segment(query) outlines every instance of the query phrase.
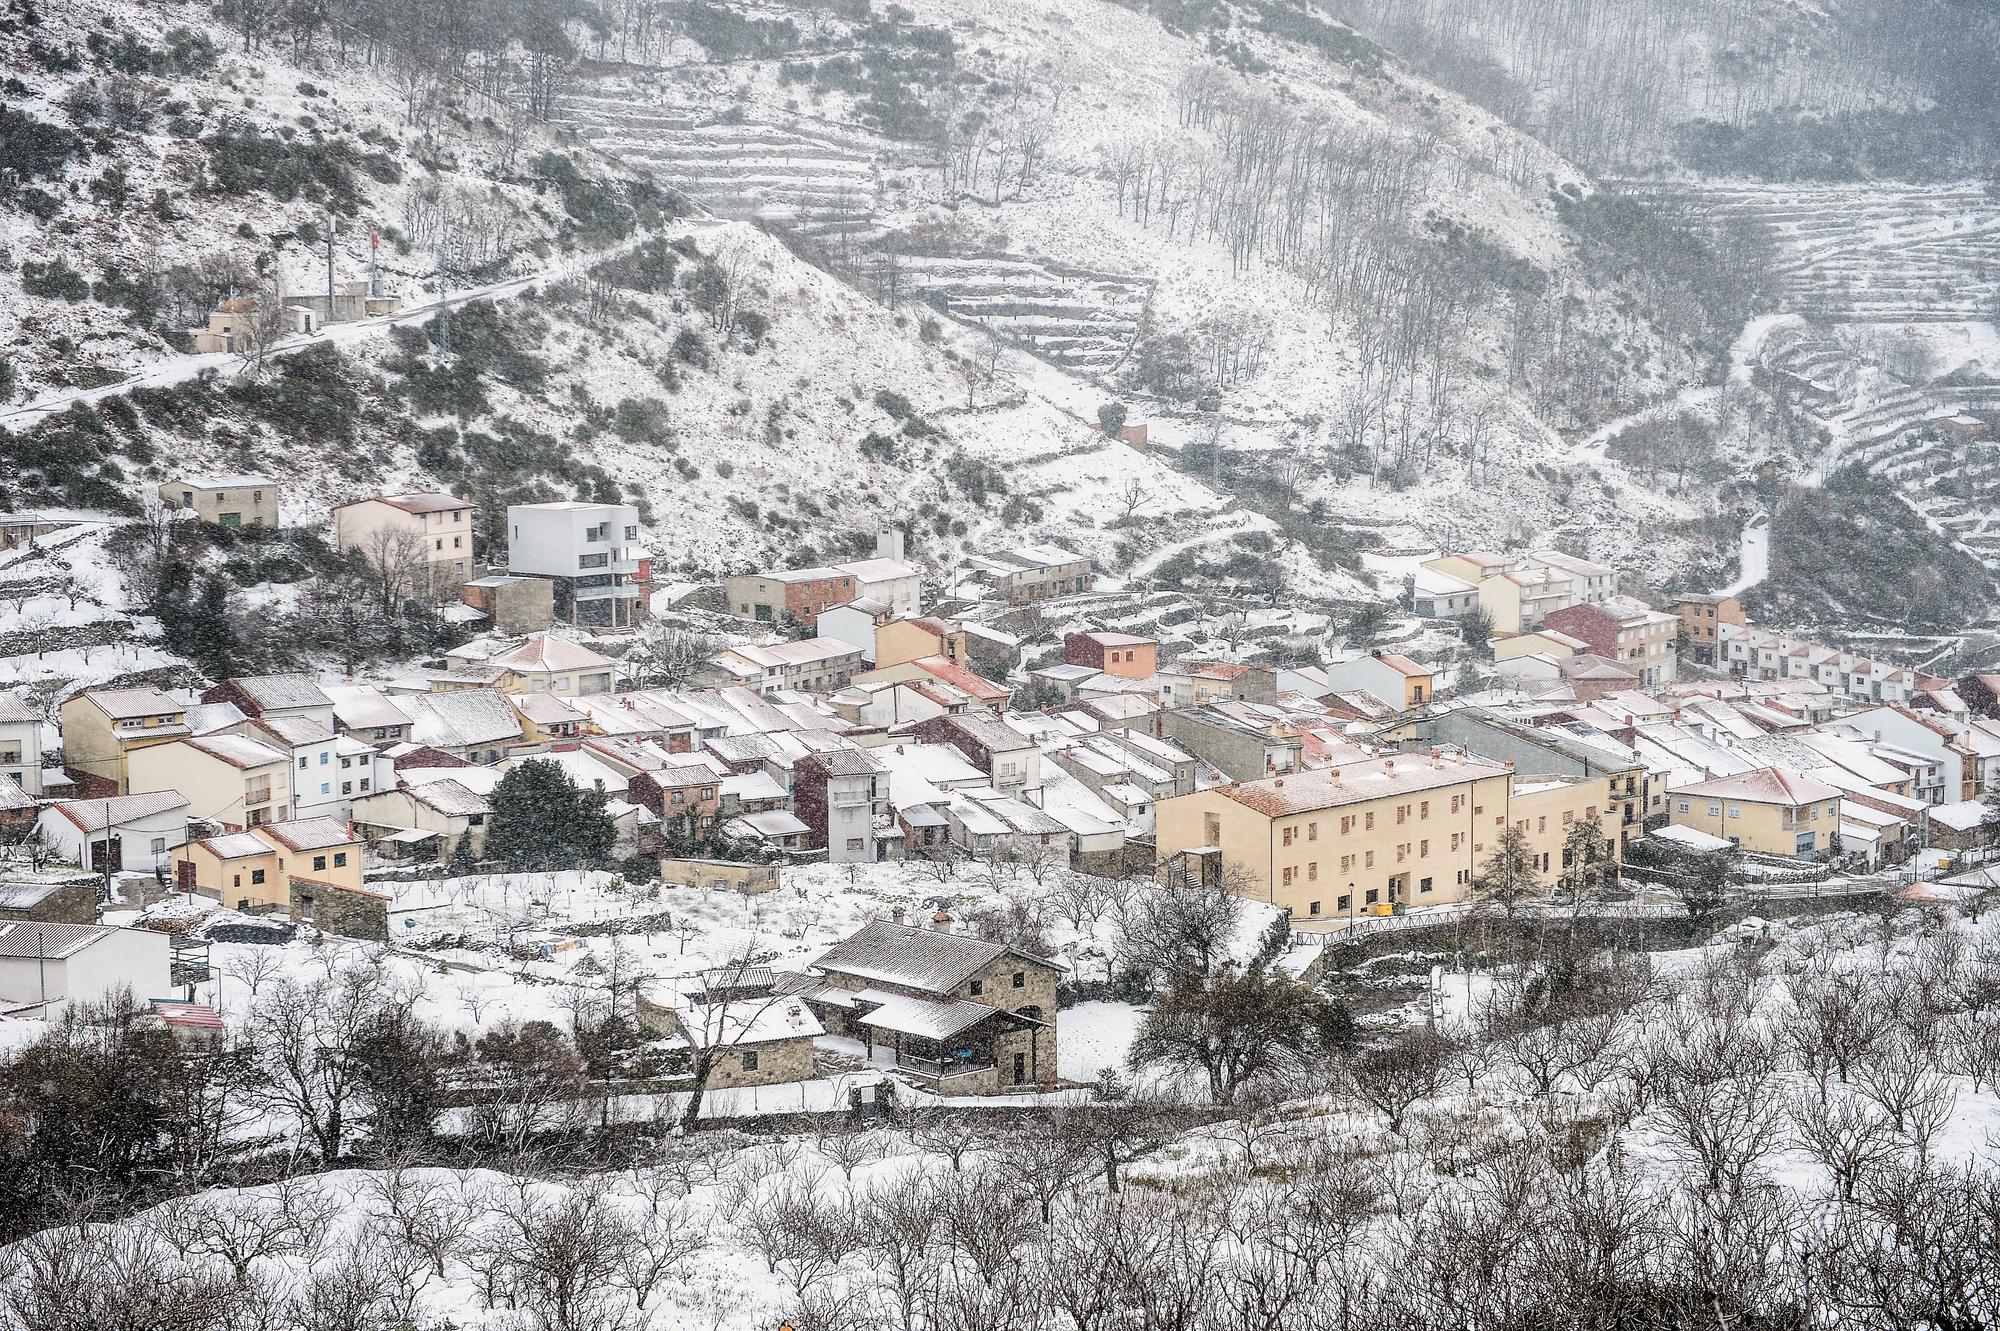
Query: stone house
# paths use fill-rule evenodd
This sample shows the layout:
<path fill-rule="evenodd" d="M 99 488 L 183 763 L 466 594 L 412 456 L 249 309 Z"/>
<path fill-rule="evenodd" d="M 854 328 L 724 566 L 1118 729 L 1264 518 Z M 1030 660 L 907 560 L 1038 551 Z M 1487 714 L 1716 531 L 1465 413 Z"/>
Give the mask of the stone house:
<path fill-rule="evenodd" d="M 274 478 L 256 474 L 234 474 L 209 476 L 191 475 L 162 482 L 158 488 L 159 497 L 167 509 L 192 512 L 202 521 L 225 527 L 276 527 L 280 525 L 279 515 L 281 486 Z"/>
<path fill-rule="evenodd" d="M 706 1090 L 779 1084 L 805 1080 L 815 1075 L 814 1040 L 824 1033 L 822 1023 L 800 996 L 774 991 L 772 971 L 767 967 L 717 968 L 697 976 L 651 983 L 640 990 L 636 1000 L 640 1025 L 694 1050 L 708 1049 L 713 1054 Z"/>
<path fill-rule="evenodd" d="M 1006 945 L 879 918 L 812 961 L 805 975 L 780 978 L 780 987 L 792 987 L 833 1035 L 860 1041 L 872 1061 L 885 1054 L 893 1065 L 940 1094 L 996 1094 L 1041 1087 L 1056 1080 L 1058 964 Z"/>
<path fill-rule="evenodd" d="M 829 566 L 738 575 L 723 579 L 726 610 L 739 617 L 772 624 L 793 621 L 812 628 L 821 610 L 850 602 L 859 594 L 855 576 Z"/>

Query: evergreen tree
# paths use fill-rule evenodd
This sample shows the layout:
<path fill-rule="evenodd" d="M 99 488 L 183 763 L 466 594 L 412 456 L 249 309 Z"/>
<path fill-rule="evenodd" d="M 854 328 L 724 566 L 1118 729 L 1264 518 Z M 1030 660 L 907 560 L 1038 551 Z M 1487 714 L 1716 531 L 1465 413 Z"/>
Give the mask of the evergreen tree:
<path fill-rule="evenodd" d="M 1510 825 L 1500 833 L 1495 848 L 1483 864 L 1472 884 L 1473 894 L 1479 900 L 1499 906 L 1510 918 L 1522 903 L 1540 891 L 1539 873 L 1531 845 L 1525 833 L 1518 827 Z"/>
<path fill-rule="evenodd" d="M 230 612 L 229 589 L 221 576 L 211 573 L 203 578 L 198 600 L 186 625 L 188 653 L 212 679 L 223 679 L 237 673 L 240 650 Z"/>
<path fill-rule="evenodd" d="M 477 863 L 472 848 L 470 835 L 460 837 L 447 860 L 446 869 L 447 874 L 452 877 L 465 877 L 477 873 Z"/>
<path fill-rule="evenodd" d="M 616 832 L 599 792 L 579 789 L 558 764 L 546 759 L 530 759 L 505 774 L 491 796 L 492 825 L 487 844 L 487 853 L 515 871 L 538 871 L 599 865 L 610 859 Z"/>

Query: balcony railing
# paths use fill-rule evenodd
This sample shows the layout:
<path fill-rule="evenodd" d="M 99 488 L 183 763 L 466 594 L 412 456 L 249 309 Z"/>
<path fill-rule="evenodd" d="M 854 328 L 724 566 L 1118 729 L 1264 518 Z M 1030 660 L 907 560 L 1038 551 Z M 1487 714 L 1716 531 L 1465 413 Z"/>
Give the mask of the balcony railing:
<path fill-rule="evenodd" d="M 898 1055 L 897 1066 L 920 1075 L 935 1078 L 945 1078 L 991 1070 L 997 1067 L 997 1063 L 956 1060 L 937 1060 L 909 1054 Z"/>

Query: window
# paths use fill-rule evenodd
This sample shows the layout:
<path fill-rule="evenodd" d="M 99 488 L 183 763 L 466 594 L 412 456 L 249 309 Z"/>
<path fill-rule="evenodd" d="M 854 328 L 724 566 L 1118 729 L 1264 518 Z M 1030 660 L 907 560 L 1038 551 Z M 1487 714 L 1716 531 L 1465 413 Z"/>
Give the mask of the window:
<path fill-rule="evenodd" d="M 1341 855 L 1339 866 L 1341 872 L 1349 872 L 1354 866 L 1355 856 L 1351 854 Z"/>
<path fill-rule="evenodd" d="M 343 782 L 341 787 L 343 795 L 349 795 L 353 793 L 353 782 Z"/>
<path fill-rule="evenodd" d="M 443 547 L 443 541 L 441 537 L 439 538 L 435 538 L 435 549 L 438 551 L 442 551 Z"/>
<path fill-rule="evenodd" d="M 251 880 L 253 884 L 264 884 L 266 877 L 266 871 L 263 869 L 254 869 L 251 874 Z"/>
<path fill-rule="evenodd" d="M 327 868 L 328 862 L 327 856 L 322 854 L 313 857 L 313 869 L 316 871 L 323 871 Z"/>
<path fill-rule="evenodd" d="M 1459 851 L 1462 847 L 1465 834 L 1454 832 L 1451 838 L 1451 850 L 1455 852 Z"/>
<path fill-rule="evenodd" d="M 1025 972 L 1017 971 L 1012 974 L 1011 981 L 1011 987 L 1017 989 L 1021 989 L 1025 987 Z"/>
<path fill-rule="evenodd" d="M 1379 889 L 1368 889 L 1365 898 L 1367 904 L 1373 905 L 1378 903 L 1380 895 Z"/>
<path fill-rule="evenodd" d="M 1364 859 L 1364 867 L 1369 868 L 1374 867 L 1375 859 L 1375 852 L 1371 850 L 1365 852 Z"/>
<path fill-rule="evenodd" d="M 456 549 L 462 548 L 462 537 L 458 536 L 453 536 L 453 548 Z"/>
<path fill-rule="evenodd" d="M 1282 845 L 1289 848 L 1294 842 L 1294 837 L 1295 829 L 1291 827 L 1285 827 L 1282 831 Z"/>
<path fill-rule="evenodd" d="M 864 850 L 865 846 L 865 838 L 849 838 L 845 841 L 847 850 L 856 852 Z"/>
<path fill-rule="evenodd" d="M 1321 913 L 1321 902 L 1316 900 L 1309 903 L 1309 915 L 1318 917 Z"/>
<path fill-rule="evenodd" d="M 1722 815 L 1722 806 L 1718 803 L 1709 803 L 1706 807 L 1707 816 L 1718 817 Z"/>
<path fill-rule="evenodd" d="M 1433 891 L 1434 881 L 1432 877 L 1424 877 L 1419 880 L 1419 893 L 1429 893 Z"/>
<path fill-rule="evenodd" d="M 152 852 L 156 855 L 164 854 L 166 847 L 166 838 L 162 837 L 156 837 L 152 839 L 151 848 Z"/>
<path fill-rule="evenodd" d="M 321 751 L 319 754 L 319 765 L 324 766 L 328 765 L 330 761 L 330 753 L 327 751 Z"/>
<path fill-rule="evenodd" d="M 1281 884 L 1288 887 L 1294 882 L 1295 870 L 1293 867 L 1287 866 L 1282 869 Z"/>
<path fill-rule="evenodd" d="M 740 1058 L 742 1070 L 746 1072 L 757 1071 L 759 1066 L 759 1055 L 756 1051 L 746 1050 L 741 1052 Z"/>
<path fill-rule="evenodd" d="M 638 527 L 635 525 L 628 525 L 624 527 L 624 539 L 629 540 L 636 540 L 638 536 Z"/>
<path fill-rule="evenodd" d="M 1375 822 L 1375 816 L 1373 810 L 1364 813 L 1364 829 L 1373 829 Z"/>
<path fill-rule="evenodd" d="M 348 856 L 347 852 L 343 851 L 334 853 L 333 860 L 335 867 L 346 867 Z"/>
<path fill-rule="evenodd" d="M 1690 812 L 1691 808 L 1689 801 L 1682 800 L 1677 802 L 1677 811 L 1684 814 Z"/>
<path fill-rule="evenodd" d="M 579 555 L 578 567 L 584 569 L 600 569 L 608 566 L 609 556 L 603 552 Z"/>
<path fill-rule="evenodd" d="M 1336 910 L 1340 912 L 1347 912 L 1351 907 L 1351 896 L 1343 895 L 1337 898 Z"/>
<path fill-rule="evenodd" d="M 1317 861 L 1312 861 L 1307 867 L 1307 876 L 1309 881 L 1316 881 L 1318 874 L 1318 866 Z"/>
<path fill-rule="evenodd" d="M 1537 817 L 1537 833 L 1545 833 L 1547 829 L 1547 818 L 1544 814 Z"/>
<path fill-rule="evenodd" d="M 1351 815 L 1342 815 L 1340 822 L 1340 831 L 1343 836 L 1351 833 L 1355 818 Z"/>
<path fill-rule="evenodd" d="M 1567 826 L 1573 824 L 1575 817 L 1574 811 L 1570 810 L 1564 810 L 1561 815 L 1561 821 L 1562 825 Z"/>
<path fill-rule="evenodd" d="M 1430 803 L 1427 799 L 1419 803 L 1419 817 L 1426 819 L 1430 816 Z"/>
<path fill-rule="evenodd" d="M 1430 843 L 1429 839 L 1421 839 L 1418 844 L 1419 848 L 1418 853 L 1420 857 L 1428 857 L 1430 853 Z"/>
<path fill-rule="evenodd" d="M 1461 795 L 1455 795 L 1451 796 L 1450 812 L 1455 814 L 1461 811 L 1464 797 Z"/>
<path fill-rule="evenodd" d="M 322 782 L 320 785 L 320 794 L 325 795 L 330 794 L 331 782 Z"/>
<path fill-rule="evenodd" d="M 1409 843 L 1399 843 L 1396 848 L 1396 863 L 1404 863 L 1408 857 L 1410 847 Z"/>
<path fill-rule="evenodd" d="M 1307 837 L 1308 841 L 1317 841 L 1317 822 L 1314 821 L 1308 824 L 1307 833 Z"/>
<path fill-rule="evenodd" d="M 980 996 L 983 992 L 983 981 L 975 979 L 970 982 L 969 991 L 972 996 Z"/>
<path fill-rule="evenodd" d="M 1396 806 L 1396 822 L 1400 824 L 1406 821 L 1410 810 L 1410 806 L 1405 804 Z"/>
<path fill-rule="evenodd" d="M 298 760 L 298 767 L 302 770 L 306 769 L 308 765 L 308 758 L 302 755 Z"/>

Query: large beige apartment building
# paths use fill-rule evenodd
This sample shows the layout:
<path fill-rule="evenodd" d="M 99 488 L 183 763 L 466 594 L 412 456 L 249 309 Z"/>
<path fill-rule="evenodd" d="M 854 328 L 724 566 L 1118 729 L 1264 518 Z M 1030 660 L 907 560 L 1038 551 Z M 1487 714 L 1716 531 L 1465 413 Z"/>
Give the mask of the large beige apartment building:
<path fill-rule="evenodd" d="M 472 507 L 467 501 L 445 492 L 418 492 L 369 498 L 342 505 L 333 510 L 335 544 L 341 551 L 358 550 L 371 559 L 421 560 L 432 592 L 441 599 L 457 599 L 460 590 L 473 576 Z"/>
<path fill-rule="evenodd" d="M 1543 777 L 1517 780 L 1511 766 L 1440 748 L 1426 753 L 1404 753 L 1215 788 L 1163 801 L 1157 807 L 1157 846 L 1162 858 L 1207 848 L 1219 853 L 1229 884 L 1244 895 L 1288 909 L 1298 921 L 1369 914 L 1402 906 L 1445 904 L 1467 899 L 1477 873 L 1510 822 L 1525 833 L 1546 887 L 1562 872 L 1562 846 L 1577 819 L 1595 819 L 1616 845 L 1607 779 Z"/>

